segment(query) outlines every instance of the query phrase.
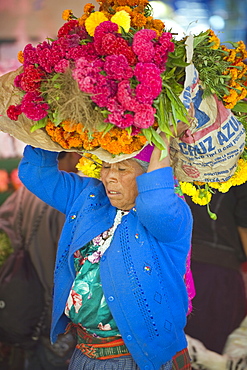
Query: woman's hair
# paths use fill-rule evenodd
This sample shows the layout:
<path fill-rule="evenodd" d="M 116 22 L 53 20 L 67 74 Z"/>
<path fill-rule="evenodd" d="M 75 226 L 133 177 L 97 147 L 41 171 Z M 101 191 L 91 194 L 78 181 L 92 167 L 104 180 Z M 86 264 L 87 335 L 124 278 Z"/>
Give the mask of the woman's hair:
<path fill-rule="evenodd" d="M 134 160 L 141 166 L 144 172 L 148 172 L 147 171 L 149 165 L 149 162 L 144 161 L 136 158 L 131 158 Z"/>

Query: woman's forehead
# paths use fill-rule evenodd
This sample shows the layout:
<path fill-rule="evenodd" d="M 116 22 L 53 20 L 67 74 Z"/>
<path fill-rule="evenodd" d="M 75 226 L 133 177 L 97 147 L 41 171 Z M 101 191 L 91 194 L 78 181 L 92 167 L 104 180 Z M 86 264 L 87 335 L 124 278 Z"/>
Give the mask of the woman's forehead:
<path fill-rule="evenodd" d="M 104 161 L 102 163 L 109 166 L 123 166 L 121 165 L 128 166 L 133 166 L 134 162 L 134 160 L 132 159 L 128 159 L 120 161 L 113 163 L 111 163 Z"/>

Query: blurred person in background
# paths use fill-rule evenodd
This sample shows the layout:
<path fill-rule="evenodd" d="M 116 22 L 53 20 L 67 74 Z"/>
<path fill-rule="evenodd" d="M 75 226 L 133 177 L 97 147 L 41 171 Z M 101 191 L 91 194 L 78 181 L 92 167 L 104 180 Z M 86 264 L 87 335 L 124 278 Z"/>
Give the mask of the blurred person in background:
<path fill-rule="evenodd" d="M 247 313 L 246 292 L 242 271 L 242 264 L 246 261 L 247 249 L 247 183 L 239 186 L 234 186 L 226 193 L 216 192 L 212 198 L 210 207 L 217 215 L 217 220 L 212 220 L 207 213 L 207 208 L 193 203 L 189 197 L 184 196 L 192 211 L 194 222 L 192 241 L 192 255 L 191 268 L 193 275 L 196 292 L 196 296 L 193 300 L 193 310 L 189 317 L 185 331 L 187 335 L 200 341 L 209 350 L 221 354 L 228 337 L 241 323 Z"/>
<path fill-rule="evenodd" d="M 0 342 L 0 369 L 5 370 L 67 370 L 70 357 L 74 349 L 74 339 L 71 334 L 65 335 L 61 335 L 55 343 L 51 345 L 49 336 L 50 332 L 53 282 L 53 276 L 57 246 L 64 220 L 64 215 L 53 208 L 47 205 L 23 186 L 10 195 L 0 208 L 0 250 L 8 252 L 5 257 L 18 246 L 19 241 L 18 228 L 20 208 L 22 213 L 21 231 L 24 238 L 28 240 L 33 229 L 33 225 L 37 219 L 37 215 L 43 212 L 43 215 L 28 247 L 27 247 L 32 261 L 44 289 L 44 300 L 48 306 L 44 324 L 42 328 L 42 333 L 36 346 L 33 350 L 26 350 Z M 80 155 L 73 152 L 61 152 L 58 157 L 60 169 L 67 172 L 77 172 L 76 165 L 79 161 Z"/>

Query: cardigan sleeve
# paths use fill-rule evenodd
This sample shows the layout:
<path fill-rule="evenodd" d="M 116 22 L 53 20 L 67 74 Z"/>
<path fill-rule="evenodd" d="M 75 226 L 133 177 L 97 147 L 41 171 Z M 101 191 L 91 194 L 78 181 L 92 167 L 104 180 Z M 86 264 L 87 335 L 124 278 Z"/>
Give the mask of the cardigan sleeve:
<path fill-rule="evenodd" d="M 64 171 L 60 171 L 58 168 L 58 161 L 57 159 L 58 153 L 45 150 L 27 145 L 24 150 L 23 157 L 19 165 L 19 178 L 28 189 L 42 200 L 61 212 L 66 214 L 69 207 L 77 198 L 86 186 L 96 184 L 98 180 L 80 176 L 74 173 L 68 173 Z"/>
<path fill-rule="evenodd" d="M 172 168 L 170 167 L 166 167 L 142 175 L 137 178 L 138 192 L 139 194 L 136 201 L 136 207 L 139 220 L 148 230 L 154 237 L 163 242 L 169 243 L 182 238 L 186 235 L 191 234 L 192 226 L 192 217 L 190 209 L 184 200 L 177 195 L 174 190 L 175 187 Z"/>

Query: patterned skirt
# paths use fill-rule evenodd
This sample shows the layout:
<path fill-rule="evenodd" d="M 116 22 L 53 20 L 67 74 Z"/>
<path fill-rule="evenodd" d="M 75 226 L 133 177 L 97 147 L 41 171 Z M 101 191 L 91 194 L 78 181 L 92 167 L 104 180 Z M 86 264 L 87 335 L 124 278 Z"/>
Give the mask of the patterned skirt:
<path fill-rule="evenodd" d="M 68 370 L 140 370 L 140 369 L 135 362 L 131 356 L 122 356 L 117 358 L 113 358 L 105 360 L 92 359 L 83 354 L 79 349 L 75 349 L 70 362 Z M 191 368 L 188 350 L 184 349 L 175 355 L 172 360 L 161 366 L 160 370 L 190 370 Z"/>

